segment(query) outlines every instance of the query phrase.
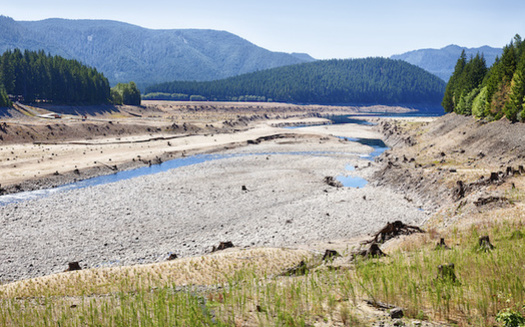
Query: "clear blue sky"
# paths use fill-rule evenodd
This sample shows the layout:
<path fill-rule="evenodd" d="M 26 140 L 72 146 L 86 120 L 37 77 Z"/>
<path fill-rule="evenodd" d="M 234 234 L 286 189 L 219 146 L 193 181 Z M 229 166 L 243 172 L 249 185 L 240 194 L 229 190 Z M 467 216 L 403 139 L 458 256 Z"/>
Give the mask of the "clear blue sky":
<path fill-rule="evenodd" d="M 422 48 L 439 48 L 451 44 L 472 47 L 486 45 L 501 47 L 508 43 L 517 32 L 525 38 L 525 1 L 521 0 L 343 0 L 181 0 L 151 0 L 147 1 L 125 0 L 19 0 L 13 1 L 1 0 L 0 14 L 12 17 L 16 20 L 39 20 L 47 18 L 92 19 L 105 19 L 116 20 L 155 29 L 203 28 L 229 31 L 271 51 L 296 52 L 306 52 L 318 59 L 339 58 L 355 58 L 371 56 L 388 56 Z"/>

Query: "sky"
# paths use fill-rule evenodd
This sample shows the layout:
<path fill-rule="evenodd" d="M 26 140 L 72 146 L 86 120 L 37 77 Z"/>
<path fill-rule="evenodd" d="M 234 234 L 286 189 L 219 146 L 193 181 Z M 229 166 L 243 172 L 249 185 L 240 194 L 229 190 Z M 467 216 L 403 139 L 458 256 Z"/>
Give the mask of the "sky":
<path fill-rule="evenodd" d="M 519 0 L 328 0 L 321 1 L 311 0 L 152 0 L 145 1 L 128 0 L 0 0 L 0 14 L 19 20 L 40 20 L 48 18 L 85 19 L 104 19 L 121 21 L 151 29 L 185 29 L 189 28 L 223 30 L 233 33 L 257 45 L 272 51 L 308 53 L 316 59 L 378 57 L 387 57 L 413 50 L 427 48 L 441 48 L 450 44 L 471 47 L 487 45 L 500 48 L 509 43 L 516 33 L 525 37 L 525 1 Z"/>

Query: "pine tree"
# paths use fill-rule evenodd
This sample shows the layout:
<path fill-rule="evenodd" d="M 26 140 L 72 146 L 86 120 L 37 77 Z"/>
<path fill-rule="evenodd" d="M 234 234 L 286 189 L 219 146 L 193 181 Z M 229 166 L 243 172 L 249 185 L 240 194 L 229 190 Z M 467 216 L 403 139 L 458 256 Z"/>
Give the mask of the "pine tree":
<path fill-rule="evenodd" d="M 466 55 L 464 49 L 455 65 L 454 71 L 446 87 L 444 96 L 442 101 L 442 105 L 445 110 L 445 112 L 449 113 L 455 111 L 456 102 L 455 95 L 458 85 L 461 74 L 462 74 L 466 64 Z"/>

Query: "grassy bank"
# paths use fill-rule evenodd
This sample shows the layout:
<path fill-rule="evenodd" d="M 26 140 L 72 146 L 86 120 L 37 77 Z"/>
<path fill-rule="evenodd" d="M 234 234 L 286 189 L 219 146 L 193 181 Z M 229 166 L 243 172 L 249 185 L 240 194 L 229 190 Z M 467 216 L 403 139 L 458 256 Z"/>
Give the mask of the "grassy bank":
<path fill-rule="evenodd" d="M 1 296 L 0 324 L 4 326 L 206 326 L 254 326 L 359 325 L 368 326 L 373 319 L 364 315 L 360 309 L 363 299 L 383 302 L 404 308 L 406 317 L 414 319 L 440 321 L 460 326 L 481 326 L 496 325 L 496 315 L 506 309 L 522 313 L 525 302 L 525 229 L 520 208 L 507 208 L 491 214 L 503 215 L 505 219 L 480 219 L 481 222 L 463 230 L 455 228 L 448 231 L 446 242 L 452 249 L 436 249 L 437 233 L 408 236 L 387 258 L 367 260 L 336 268 L 329 263 L 320 265 L 319 259 L 310 258 L 308 264 L 311 268 L 302 276 L 280 274 L 305 255 L 288 257 L 279 268 L 264 269 L 264 263 L 238 265 L 238 257 L 225 256 L 221 263 L 215 259 L 174 262 L 160 270 L 136 268 L 125 273 L 113 271 L 72 272 L 62 275 L 62 279 L 33 280 L 16 286 L 3 285 Z M 456 280 L 438 275 L 437 266 L 454 263 Z M 488 252 L 478 247 L 480 235 L 489 235 L 494 248 Z M 285 252 L 267 254 L 266 259 L 274 261 Z M 203 278 L 198 284 L 194 274 L 201 274 Z M 265 255 L 263 250 L 252 255 Z M 183 280 L 196 282 L 187 284 Z"/>

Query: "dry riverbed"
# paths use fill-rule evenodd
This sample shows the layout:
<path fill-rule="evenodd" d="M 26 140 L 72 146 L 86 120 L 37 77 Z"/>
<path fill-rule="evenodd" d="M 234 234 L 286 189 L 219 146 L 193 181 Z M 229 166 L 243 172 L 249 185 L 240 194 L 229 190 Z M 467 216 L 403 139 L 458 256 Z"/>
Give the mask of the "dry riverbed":
<path fill-rule="evenodd" d="M 166 172 L 113 183 L 55 194 L 43 198 L 0 207 L 1 224 L 3 232 L 0 255 L 0 279 L 4 282 L 61 272 L 70 261 L 80 261 L 82 267 L 126 265 L 164 261 L 171 252 L 183 257 L 205 254 L 221 241 L 231 241 L 238 247 L 301 247 L 305 244 L 325 244 L 329 241 L 341 240 L 339 247 L 351 247 L 350 239 L 376 231 L 389 221 L 402 220 L 407 223 L 421 224 L 428 215 L 401 197 L 385 188 L 368 185 L 361 189 L 330 187 L 324 181 L 324 177 L 351 174 L 369 178 L 377 164 L 361 157 L 372 151 L 371 147 L 339 139 L 333 136 L 376 138 L 380 136 L 369 127 L 354 124 L 312 127 L 296 130 L 290 130 L 274 127 L 268 122 L 237 133 L 188 136 L 167 141 L 117 144 L 107 141 L 98 141 L 96 145 L 61 144 L 45 146 L 58 155 L 56 160 L 67 169 L 73 168 L 79 151 L 92 148 L 90 159 L 120 165 L 122 160 L 146 156 L 148 151 L 168 153 L 214 151 L 234 156 L 176 169 Z M 46 166 L 28 159 L 27 169 Z M 278 138 L 247 143 L 269 135 L 282 135 Z M 359 167 L 354 171 L 346 171 L 348 165 Z"/>

